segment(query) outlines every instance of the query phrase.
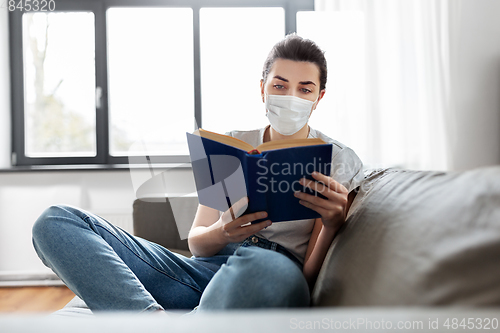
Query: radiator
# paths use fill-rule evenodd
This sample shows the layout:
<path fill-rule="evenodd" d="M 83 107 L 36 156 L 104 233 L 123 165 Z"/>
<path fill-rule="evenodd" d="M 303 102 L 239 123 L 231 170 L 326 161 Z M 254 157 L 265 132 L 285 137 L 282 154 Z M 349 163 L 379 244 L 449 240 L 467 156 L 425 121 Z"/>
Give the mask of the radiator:
<path fill-rule="evenodd" d="M 0 272 L 0 287 L 40 286 L 59 286 L 64 284 L 54 273 L 27 271 L 8 271 L 6 272 Z M 94 210 L 90 209 L 91 212 L 105 219 L 112 224 L 132 234 L 133 234 L 133 215 L 131 211 L 117 210 Z"/>
<path fill-rule="evenodd" d="M 132 212 L 115 211 L 111 211 L 93 211 L 91 212 L 101 217 L 109 222 L 114 225 L 132 234 L 133 234 L 133 217 Z"/>

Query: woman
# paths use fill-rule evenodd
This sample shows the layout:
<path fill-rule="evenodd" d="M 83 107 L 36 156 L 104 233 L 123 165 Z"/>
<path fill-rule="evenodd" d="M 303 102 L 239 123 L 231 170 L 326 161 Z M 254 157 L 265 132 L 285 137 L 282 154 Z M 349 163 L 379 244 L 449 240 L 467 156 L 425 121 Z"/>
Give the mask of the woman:
<path fill-rule="evenodd" d="M 345 219 L 357 187 L 362 178 L 362 164 L 353 151 L 340 143 L 309 127 L 306 122 L 324 95 L 326 80 L 326 61 L 322 52 L 314 42 L 290 35 L 273 47 L 265 63 L 261 85 L 261 94 L 271 126 L 253 131 L 234 131 L 227 134 L 248 142 L 254 146 L 267 141 L 295 138 L 318 137 L 333 144 L 332 175 L 313 174 L 315 181 L 307 181 L 302 184 L 319 190 L 327 199 L 296 192 L 301 204 L 318 212 L 322 218 L 272 224 L 270 220 L 254 224 L 247 223 L 265 217 L 266 211 L 243 215 L 231 220 L 231 210 L 236 211 L 245 204 L 245 197 L 224 213 L 199 205 L 188 240 L 193 257 L 189 258 L 177 255 L 158 245 L 128 234 L 95 215 L 70 206 L 53 206 L 46 210 L 33 226 L 33 244 L 41 260 L 57 274 L 73 292 L 85 301 L 91 310 L 120 310 L 153 311 L 169 309 L 192 309 L 196 307 L 198 311 L 225 309 L 267 307 L 309 307 L 311 289 L 333 238 Z"/>

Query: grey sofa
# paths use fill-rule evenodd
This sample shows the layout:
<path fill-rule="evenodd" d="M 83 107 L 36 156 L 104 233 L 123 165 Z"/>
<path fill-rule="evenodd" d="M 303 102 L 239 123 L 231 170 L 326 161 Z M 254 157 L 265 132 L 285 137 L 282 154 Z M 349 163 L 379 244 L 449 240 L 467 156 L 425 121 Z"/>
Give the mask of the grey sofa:
<path fill-rule="evenodd" d="M 327 315 L 334 318 L 353 316 L 385 316 L 392 319 L 442 316 L 441 325 L 447 317 L 472 315 L 486 317 L 496 314 L 498 322 L 500 306 L 500 165 L 461 172 L 416 171 L 395 169 L 380 169 L 367 171 L 359 193 L 353 203 L 346 222 L 332 243 L 312 293 L 312 305 L 311 309 L 236 312 L 229 312 L 219 318 L 239 318 L 234 324 L 242 323 L 256 315 L 261 319 L 292 317 L 312 320 Z M 134 203 L 134 228 L 136 235 L 155 241 L 171 249 L 189 255 L 186 241 L 179 238 L 169 202 L 145 202 L 137 199 Z M 77 308 L 85 305 L 81 301 L 75 300 L 56 314 L 81 313 Z M 196 198 L 186 198 L 186 219 L 194 215 L 197 203 Z"/>

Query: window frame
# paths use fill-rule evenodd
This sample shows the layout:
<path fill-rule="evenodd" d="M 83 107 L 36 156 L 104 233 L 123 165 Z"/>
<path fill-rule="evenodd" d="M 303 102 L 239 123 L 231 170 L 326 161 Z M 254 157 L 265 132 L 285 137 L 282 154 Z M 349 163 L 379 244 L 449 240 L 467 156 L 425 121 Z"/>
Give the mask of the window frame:
<path fill-rule="evenodd" d="M 201 79 L 200 21 L 200 9 L 206 7 L 227 7 L 231 8 L 248 7 L 283 7 L 285 15 L 285 34 L 296 32 L 296 16 L 298 11 L 309 11 L 314 10 L 314 0 L 167 0 L 57 0 L 54 12 L 70 11 L 74 12 L 81 11 L 93 12 L 95 19 L 95 58 L 96 88 L 100 86 L 102 90 L 101 101 L 101 108 L 96 109 L 96 157 L 27 157 L 25 150 L 24 80 L 22 33 L 22 15 L 27 12 L 16 10 L 9 13 L 10 62 L 11 74 L 12 152 L 11 166 L 74 165 L 121 165 L 130 163 L 128 156 L 110 156 L 109 137 L 108 86 L 107 59 L 106 10 L 113 7 L 158 7 L 191 8 L 193 12 L 193 52 L 194 82 L 194 116 L 198 125 L 202 127 Z M 189 155 L 167 155 L 154 157 L 154 163 L 190 163 Z"/>

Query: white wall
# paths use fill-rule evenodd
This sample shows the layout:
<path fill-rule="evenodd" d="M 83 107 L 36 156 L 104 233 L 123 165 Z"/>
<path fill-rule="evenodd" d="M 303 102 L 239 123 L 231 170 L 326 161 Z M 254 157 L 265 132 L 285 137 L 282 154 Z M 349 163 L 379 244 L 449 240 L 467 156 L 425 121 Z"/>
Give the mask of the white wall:
<path fill-rule="evenodd" d="M 77 206 L 98 213 L 119 213 L 131 216 L 132 210 L 132 203 L 135 198 L 128 172 L 102 171 L 85 172 L 34 172 L 0 173 L 0 272 L 45 272 L 46 269 L 36 255 L 31 242 L 31 229 L 34 222 L 43 211 L 52 204 L 63 203 Z"/>
<path fill-rule="evenodd" d="M 8 12 L 5 8 L 1 8 L 0 11 L 0 168 L 10 166 L 10 147 L 11 141 L 10 122 L 11 124 L 10 115 L 10 84 L 8 35 Z"/>
<path fill-rule="evenodd" d="M 33 248 L 31 238 L 31 229 L 38 216 L 48 207 L 53 204 L 66 204 L 73 205 L 97 214 L 107 219 L 114 224 L 116 218 L 132 221 L 132 205 L 136 197 L 136 190 L 133 185 L 131 176 L 128 170 L 120 171 L 57 171 L 17 172 L 13 173 L 7 172 L 0 173 L 0 273 L 25 273 L 42 274 L 50 272 L 39 260 Z M 165 179 L 170 193 L 184 193 L 192 191 L 194 187 L 191 169 L 170 169 L 166 174 Z M 149 174 L 149 170 L 139 170 L 140 174 L 144 171 Z M 132 232 L 131 227 L 127 231 Z"/>
<path fill-rule="evenodd" d="M 454 170 L 464 170 L 482 166 L 500 164 L 500 22 L 499 18 L 500 10 L 500 0 L 464 0 L 463 3 L 460 30 L 458 34 L 459 44 L 456 56 L 456 66 L 452 86 L 454 90 L 456 118 L 456 127 L 452 166 Z"/>

